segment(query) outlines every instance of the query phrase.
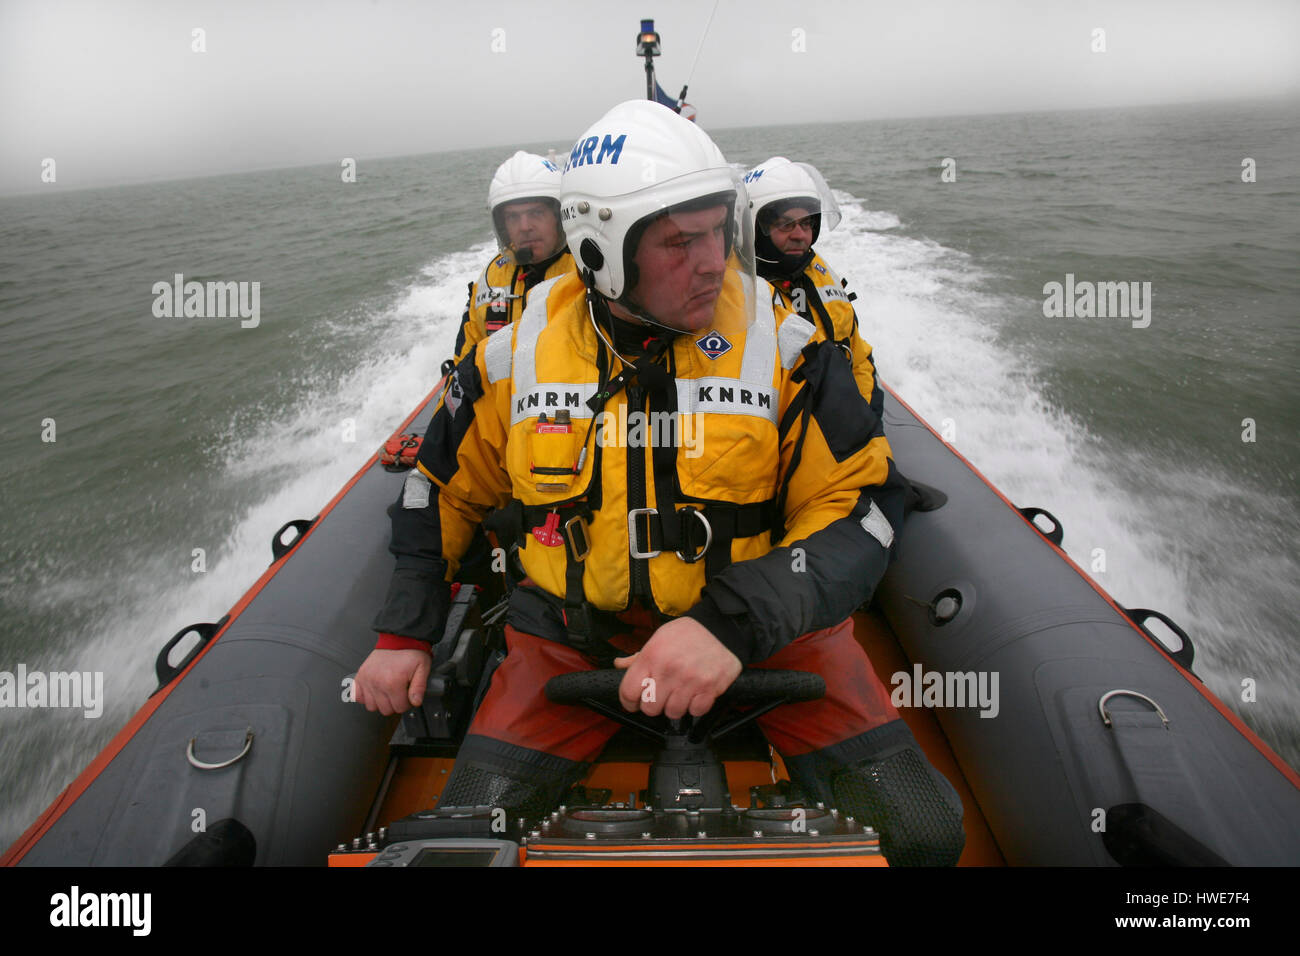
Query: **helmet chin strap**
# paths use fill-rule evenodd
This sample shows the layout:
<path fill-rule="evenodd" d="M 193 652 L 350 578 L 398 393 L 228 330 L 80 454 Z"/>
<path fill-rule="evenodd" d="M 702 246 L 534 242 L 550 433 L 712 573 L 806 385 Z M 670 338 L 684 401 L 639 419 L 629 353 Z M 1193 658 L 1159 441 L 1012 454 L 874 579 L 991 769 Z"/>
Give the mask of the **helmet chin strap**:
<path fill-rule="evenodd" d="M 581 276 L 586 288 L 586 301 L 590 320 L 594 329 L 599 337 L 610 351 L 627 367 L 631 367 L 632 362 L 618 351 L 605 333 L 595 314 L 598 306 L 596 299 L 600 299 L 600 307 L 605 315 L 610 315 L 607 304 L 595 289 L 594 280 L 594 274 L 590 268 L 582 269 Z"/>
<path fill-rule="evenodd" d="M 687 335 L 687 330 L 680 329 L 666 324 L 648 313 L 643 307 L 631 300 L 625 291 L 625 294 L 614 302 L 641 323 L 669 332 L 675 335 Z M 588 285 L 589 293 L 595 287 L 592 283 Z"/>
<path fill-rule="evenodd" d="M 647 325 L 661 329 L 676 335 L 686 335 L 686 330 L 675 328 L 659 321 L 625 298 L 617 303 L 639 321 Z"/>
<path fill-rule="evenodd" d="M 589 317 L 594 329 L 609 350 L 626 366 L 630 368 L 634 366 L 634 361 L 621 354 L 610 340 L 596 315 L 598 310 L 612 321 L 618 318 L 609 308 L 609 301 L 596 290 L 595 285 L 594 274 L 591 269 L 582 269 L 581 276 L 586 288 L 586 299 Z M 653 320 L 636 309 L 630 308 L 626 302 L 617 302 L 620 306 L 644 323 L 669 332 L 675 336 L 687 334 L 684 330 L 676 329 Z"/>

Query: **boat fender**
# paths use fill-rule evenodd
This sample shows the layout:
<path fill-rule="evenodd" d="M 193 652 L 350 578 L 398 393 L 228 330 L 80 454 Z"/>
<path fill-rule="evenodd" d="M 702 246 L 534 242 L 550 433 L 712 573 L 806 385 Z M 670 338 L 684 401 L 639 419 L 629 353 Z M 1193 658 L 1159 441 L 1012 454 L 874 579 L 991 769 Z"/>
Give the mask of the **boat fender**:
<path fill-rule="evenodd" d="M 1195 651 L 1191 638 L 1185 631 L 1166 615 L 1153 609 L 1120 607 L 1124 614 L 1151 639 L 1162 651 L 1190 674 L 1196 676 L 1192 670 Z M 1179 646 L 1171 649 L 1166 640 L 1148 628 L 1145 622 L 1154 616 L 1172 631 L 1180 640 Z"/>
<path fill-rule="evenodd" d="M 205 623 L 195 624 L 184 627 L 165 643 L 155 660 L 155 670 L 159 683 L 153 694 L 160 691 L 179 675 L 224 625 L 229 618 L 227 614 L 214 623 Z M 198 634 L 198 641 L 186 654 L 180 664 L 172 665 L 168 656 L 181 640 L 189 634 Z"/>
<path fill-rule="evenodd" d="M 1034 526 L 1037 531 L 1050 542 L 1058 547 L 1062 545 L 1064 532 L 1062 524 L 1053 514 L 1042 508 L 1028 506 L 1018 509 L 1021 515 Z M 1046 531 L 1034 520 L 1040 516 L 1048 519 L 1052 525 L 1051 529 Z"/>
<path fill-rule="evenodd" d="M 320 516 L 310 519 L 294 519 L 283 525 L 272 537 L 273 564 L 295 547 Z M 283 537 L 289 529 L 294 529 L 297 533 L 286 543 Z"/>

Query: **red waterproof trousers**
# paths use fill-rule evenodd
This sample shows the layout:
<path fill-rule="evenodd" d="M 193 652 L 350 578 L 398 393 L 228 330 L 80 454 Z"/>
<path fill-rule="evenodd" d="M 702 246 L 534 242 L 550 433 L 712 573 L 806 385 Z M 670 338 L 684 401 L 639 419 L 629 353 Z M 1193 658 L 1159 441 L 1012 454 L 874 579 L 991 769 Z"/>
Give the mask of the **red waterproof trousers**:
<path fill-rule="evenodd" d="M 594 760 L 621 725 L 582 706 L 555 704 L 546 698 L 543 689 L 550 677 L 597 667 L 575 649 L 506 626 L 509 653 L 497 671 L 468 733 L 584 763 Z M 853 634 L 852 618 L 834 627 L 805 634 L 754 667 L 808 671 L 821 675 L 828 689 L 822 699 L 784 705 L 756 719 L 757 724 L 782 757 L 794 757 L 836 744 L 900 718 Z M 630 652 L 645 643 L 653 629 L 641 625 L 628 639 L 616 638 L 611 643 Z"/>

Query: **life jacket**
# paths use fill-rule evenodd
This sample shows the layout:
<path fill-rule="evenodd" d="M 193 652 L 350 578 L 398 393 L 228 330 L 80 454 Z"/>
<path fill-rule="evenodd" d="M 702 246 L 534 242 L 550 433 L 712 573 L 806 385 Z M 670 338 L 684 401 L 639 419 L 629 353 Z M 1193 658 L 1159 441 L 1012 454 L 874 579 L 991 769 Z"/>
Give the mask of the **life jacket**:
<path fill-rule="evenodd" d="M 528 266 L 519 265 L 510 250 L 500 252 L 487 264 L 477 280 L 469 285 L 469 294 L 455 349 L 457 362 L 472 350 L 479 341 L 515 320 L 522 313 L 529 291 L 539 283 L 575 270 L 572 256 L 566 248 L 549 260 Z"/>
<path fill-rule="evenodd" d="M 823 337 L 811 324 L 774 303 L 766 282 L 758 282 L 756 320 L 743 331 L 678 335 L 663 350 L 664 381 L 648 389 L 637 376 L 614 388 L 623 366 L 596 335 L 580 278 L 572 273 L 536 286 L 520 318 L 459 365 L 421 453 L 419 470 L 460 505 L 439 505 L 443 555 L 463 554 L 476 522 L 468 511 L 517 506 L 525 531 L 518 556 L 529 579 L 577 614 L 583 601 L 602 611 L 623 611 L 635 603 L 671 616 L 681 615 L 698 602 L 706 580 L 733 562 L 745 561 L 807 537 L 849 514 L 865 486 L 884 484 L 890 475 L 889 447 L 878 425 L 836 424 L 828 410 L 860 398 L 849 376 L 826 374 L 828 364 L 843 360 L 824 351 Z M 743 298 L 742 279 L 728 271 L 719 308 L 740 310 Z M 823 377 L 848 393 L 834 393 Z"/>
<path fill-rule="evenodd" d="M 802 273 L 791 279 L 771 281 L 783 305 L 819 327 L 828 339 L 835 342 L 852 362 L 855 377 L 866 394 L 877 388 L 871 347 L 864 342 L 859 333 L 858 322 L 852 303 L 856 296 L 847 291 L 845 280 L 841 279 L 819 255 L 814 255 Z M 880 402 L 871 401 L 878 411 L 884 400 L 880 395 Z"/>

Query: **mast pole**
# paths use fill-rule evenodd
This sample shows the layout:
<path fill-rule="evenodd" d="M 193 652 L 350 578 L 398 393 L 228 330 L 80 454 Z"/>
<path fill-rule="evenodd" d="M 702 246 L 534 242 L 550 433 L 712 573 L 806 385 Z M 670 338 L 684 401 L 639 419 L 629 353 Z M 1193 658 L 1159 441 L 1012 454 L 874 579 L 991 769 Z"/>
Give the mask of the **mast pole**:
<path fill-rule="evenodd" d="M 637 37 L 637 44 L 636 51 L 638 56 L 643 56 L 645 60 L 646 84 L 646 95 L 649 100 L 656 101 L 655 82 L 653 62 L 653 58 L 661 53 L 661 49 L 659 33 L 655 32 L 653 19 L 643 19 Z"/>

